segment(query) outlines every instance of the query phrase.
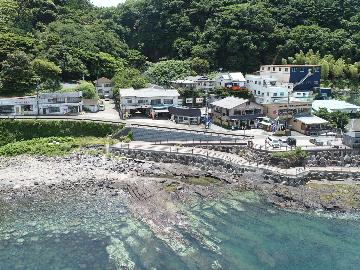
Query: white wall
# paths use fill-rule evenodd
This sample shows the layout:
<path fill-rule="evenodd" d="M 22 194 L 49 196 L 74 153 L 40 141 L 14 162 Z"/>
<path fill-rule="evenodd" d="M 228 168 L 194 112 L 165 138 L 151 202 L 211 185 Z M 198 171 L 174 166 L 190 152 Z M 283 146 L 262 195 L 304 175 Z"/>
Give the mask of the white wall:
<path fill-rule="evenodd" d="M 281 67 L 270 65 L 265 65 L 260 67 L 260 76 L 268 77 L 276 79 L 280 83 L 288 83 L 290 79 L 290 71 L 291 67 L 289 66 L 281 66 Z"/>

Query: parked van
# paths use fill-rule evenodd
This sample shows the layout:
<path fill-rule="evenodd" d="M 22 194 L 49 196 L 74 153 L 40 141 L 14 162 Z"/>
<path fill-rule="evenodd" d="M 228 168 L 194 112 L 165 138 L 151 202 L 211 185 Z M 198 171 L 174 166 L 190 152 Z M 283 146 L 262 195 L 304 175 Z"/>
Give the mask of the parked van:
<path fill-rule="evenodd" d="M 267 145 L 268 143 L 271 147 L 276 148 L 280 148 L 281 146 L 279 139 L 269 136 L 268 138 L 267 136 Z"/>

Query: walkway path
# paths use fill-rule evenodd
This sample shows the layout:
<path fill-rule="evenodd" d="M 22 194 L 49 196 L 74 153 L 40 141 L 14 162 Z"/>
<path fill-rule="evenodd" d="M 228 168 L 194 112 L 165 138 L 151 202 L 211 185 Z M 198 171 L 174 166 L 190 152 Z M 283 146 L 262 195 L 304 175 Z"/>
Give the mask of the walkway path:
<path fill-rule="evenodd" d="M 124 149 L 146 151 L 153 152 L 157 152 L 174 153 L 186 155 L 193 155 L 222 160 L 230 163 L 240 165 L 244 167 L 256 169 L 261 169 L 275 173 L 279 173 L 284 175 L 295 176 L 305 172 L 304 171 L 303 168 L 298 168 L 284 169 L 278 168 L 271 166 L 260 164 L 250 162 L 239 156 L 234 154 L 211 150 L 199 148 L 183 147 L 172 146 L 166 145 L 156 145 L 149 143 L 119 143 L 112 146 L 113 149 Z"/>
<path fill-rule="evenodd" d="M 305 175 L 310 172 L 348 172 L 355 173 L 360 172 L 360 168 L 354 167 L 311 167 L 305 168 L 301 167 L 286 169 L 281 168 L 247 161 L 247 160 L 239 156 L 234 154 L 211 150 L 199 148 L 185 147 L 181 147 L 165 145 L 156 145 L 149 143 L 145 143 L 133 142 L 128 144 L 126 143 L 120 143 L 116 144 L 111 148 L 118 149 L 124 149 L 145 151 L 152 152 L 157 152 L 174 153 L 186 155 L 193 155 L 216 159 L 222 160 L 226 162 L 242 166 L 246 168 L 256 169 L 260 169 L 274 173 L 289 176 L 296 176 Z"/>

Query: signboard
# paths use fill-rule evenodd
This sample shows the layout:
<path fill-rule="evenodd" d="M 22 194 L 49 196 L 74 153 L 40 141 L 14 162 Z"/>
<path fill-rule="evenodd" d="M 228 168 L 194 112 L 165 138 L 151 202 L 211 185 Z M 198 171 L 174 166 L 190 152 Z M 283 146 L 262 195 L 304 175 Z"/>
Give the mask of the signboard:
<path fill-rule="evenodd" d="M 192 104 L 193 102 L 193 98 L 186 98 L 186 103 L 188 104 Z"/>
<path fill-rule="evenodd" d="M 196 103 L 199 104 L 203 103 L 204 99 L 205 98 L 196 98 Z"/>

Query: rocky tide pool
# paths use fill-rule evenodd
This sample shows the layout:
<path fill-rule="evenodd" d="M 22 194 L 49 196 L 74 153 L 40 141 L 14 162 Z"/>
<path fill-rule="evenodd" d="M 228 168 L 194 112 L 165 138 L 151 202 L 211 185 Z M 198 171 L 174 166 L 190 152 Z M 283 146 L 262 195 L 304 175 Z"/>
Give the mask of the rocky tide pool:
<path fill-rule="evenodd" d="M 315 269 L 358 269 L 360 260 L 360 221 L 355 218 L 335 217 L 331 218 L 314 214 L 305 214 L 289 212 L 276 209 L 262 203 L 258 197 L 252 193 L 231 193 L 220 199 L 195 199 L 188 204 L 179 206 L 181 215 L 185 216 L 188 223 L 160 228 L 133 216 L 122 200 L 122 196 L 111 196 L 73 193 L 69 192 L 67 196 L 48 195 L 40 197 L 22 198 L 2 198 L 0 206 L 0 270 L 16 269 L 37 270 L 63 270 L 162 269 Z"/>

